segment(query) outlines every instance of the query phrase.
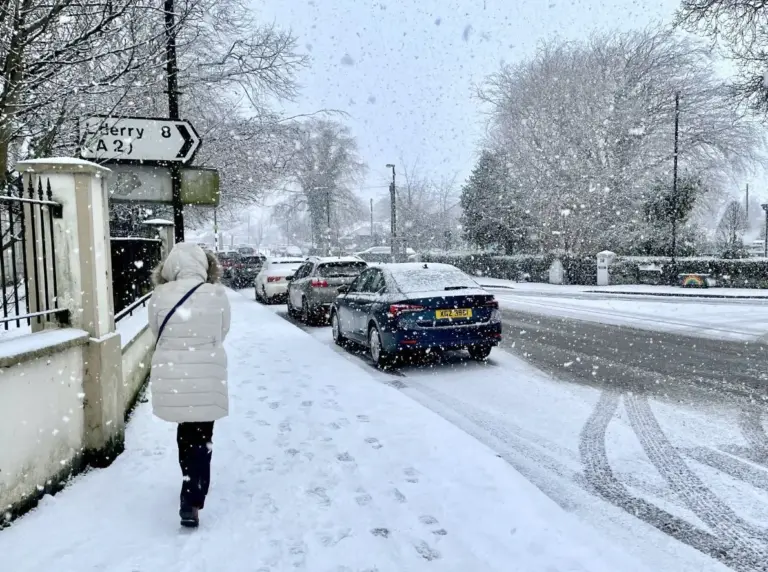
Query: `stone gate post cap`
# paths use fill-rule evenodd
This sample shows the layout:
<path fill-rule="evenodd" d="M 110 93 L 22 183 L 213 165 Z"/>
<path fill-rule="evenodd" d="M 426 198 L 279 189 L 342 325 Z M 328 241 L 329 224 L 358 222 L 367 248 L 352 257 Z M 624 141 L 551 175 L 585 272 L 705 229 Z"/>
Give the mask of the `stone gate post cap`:
<path fill-rule="evenodd" d="M 67 157 L 49 157 L 21 161 L 16 164 L 15 170 L 20 173 L 58 172 L 65 173 L 89 173 L 107 177 L 111 172 L 111 170 L 96 163 L 77 158 Z"/>
<path fill-rule="evenodd" d="M 143 224 L 153 226 L 164 227 L 175 226 L 173 222 L 169 220 L 157 218 L 158 219 L 150 219 L 143 221 Z"/>
<path fill-rule="evenodd" d="M 609 264 L 616 258 L 616 255 L 613 251 L 605 250 L 598 253 L 597 256 L 598 261 L 603 260 Z"/>

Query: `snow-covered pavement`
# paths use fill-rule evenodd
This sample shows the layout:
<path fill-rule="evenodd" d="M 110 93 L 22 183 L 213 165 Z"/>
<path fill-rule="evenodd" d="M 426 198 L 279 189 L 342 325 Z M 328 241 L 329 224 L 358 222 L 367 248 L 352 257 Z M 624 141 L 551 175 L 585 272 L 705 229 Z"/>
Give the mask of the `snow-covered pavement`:
<path fill-rule="evenodd" d="M 255 571 L 307 570 L 311 572 L 443 570 L 448 571 L 630 572 L 645 569 L 621 546 L 612 548 L 603 536 L 574 515 L 566 512 L 483 444 L 403 394 L 375 380 L 367 370 L 243 296 L 231 294 L 233 325 L 228 343 L 232 405 L 230 417 L 215 426 L 212 488 L 198 531 L 179 531 L 177 512 L 180 472 L 177 465 L 174 426 L 153 418 L 148 403 L 140 405 L 128 426 L 126 450 L 109 468 L 84 474 L 57 496 L 45 498 L 40 507 L 0 533 L 0 568 L 16 572 L 105 570 L 110 572 Z M 447 385 L 457 386 L 459 379 L 446 379 Z M 640 554 L 643 548 L 635 545 L 631 553 Z"/>

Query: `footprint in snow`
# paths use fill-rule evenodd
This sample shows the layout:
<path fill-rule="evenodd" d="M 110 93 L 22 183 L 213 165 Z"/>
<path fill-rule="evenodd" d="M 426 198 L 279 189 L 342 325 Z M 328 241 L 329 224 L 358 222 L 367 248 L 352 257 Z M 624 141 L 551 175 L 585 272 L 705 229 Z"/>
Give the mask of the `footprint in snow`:
<path fill-rule="evenodd" d="M 337 422 L 332 422 L 328 424 L 329 427 L 334 430 L 338 430 L 342 428 L 341 427 Z"/>
<path fill-rule="evenodd" d="M 423 515 L 419 517 L 419 521 L 424 525 L 428 526 L 439 525 L 438 520 L 434 517 L 430 515 Z M 441 528 L 430 531 L 435 535 L 439 536 L 443 536 L 447 535 L 447 531 Z"/>
<path fill-rule="evenodd" d="M 269 426 L 270 424 L 270 423 L 264 420 L 258 419 L 260 420 L 256 420 L 256 424 L 262 426 Z"/>
<path fill-rule="evenodd" d="M 365 506 L 369 504 L 372 500 L 371 495 L 366 492 L 366 491 L 362 489 L 358 489 L 358 494 L 355 498 L 356 503 L 361 506 Z"/>
<path fill-rule="evenodd" d="M 258 400 L 264 402 L 262 401 L 266 401 L 269 397 L 265 395 L 266 396 L 262 396 L 258 397 Z"/>
<path fill-rule="evenodd" d="M 286 420 L 281 422 L 278 426 L 279 430 L 284 432 L 288 432 L 292 431 L 291 425 L 289 421 Z"/>
<path fill-rule="evenodd" d="M 300 452 L 299 450 L 292 448 L 288 449 L 284 452 L 292 457 L 293 457 L 297 456 Z"/>
<path fill-rule="evenodd" d="M 403 503 L 407 502 L 407 499 L 404 494 L 400 492 L 396 487 L 392 492 L 393 495 L 395 500 L 399 503 Z"/>
<path fill-rule="evenodd" d="M 337 459 L 342 462 L 354 462 L 355 460 L 348 452 L 344 452 L 337 455 Z"/>
<path fill-rule="evenodd" d="M 406 477 L 406 481 L 410 483 L 419 483 L 418 475 L 418 471 L 411 467 L 408 467 L 403 470 L 403 472 Z"/>
<path fill-rule="evenodd" d="M 309 400 L 305 400 L 307 401 L 302 401 L 301 404 L 304 407 L 310 407 L 313 405 L 313 401 Z"/>
<path fill-rule="evenodd" d="M 371 445 L 373 449 L 379 449 L 383 447 L 383 445 L 379 442 L 377 438 L 371 437 L 365 439 L 366 443 L 367 443 Z"/>
<path fill-rule="evenodd" d="M 280 407 L 280 402 L 278 401 L 274 401 L 276 402 L 271 402 L 269 403 L 269 407 L 272 409 L 276 409 Z"/>
<path fill-rule="evenodd" d="M 370 420 L 369 416 L 365 415 L 357 415 L 357 417 L 358 421 L 364 423 L 368 423 Z"/>
<path fill-rule="evenodd" d="M 414 545 L 414 547 L 419 555 L 423 558 L 428 561 L 433 561 L 441 558 L 440 552 L 432 548 L 424 541 L 420 541 L 420 542 Z"/>
<path fill-rule="evenodd" d="M 386 528 L 375 528 L 370 531 L 372 535 L 381 537 L 386 538 L 388 538 L 390 531 Z"/>
<path fill-rule="evenodd" d="M 315 487 L 309 490 L 308 489 L 308 494 L 314 497 L 319 501 L 322 506 L 330 506 L 331 500 L 327 493 L 325 488 L 321 487 Z"/>

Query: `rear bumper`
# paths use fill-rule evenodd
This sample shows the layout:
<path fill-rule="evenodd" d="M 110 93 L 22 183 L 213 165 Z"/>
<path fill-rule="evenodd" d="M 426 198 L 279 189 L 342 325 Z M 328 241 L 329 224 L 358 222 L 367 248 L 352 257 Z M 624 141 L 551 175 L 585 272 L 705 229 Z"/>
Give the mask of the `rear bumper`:
<path fill-rule="evenodd" d="M 268 282 L 264 283 L 264 291 L 267 297 L 271 298 L 280 297 L 285 297 L 287 294 L 288 282 Z"/>
<path fill-rule="evenodd" d="M 398 330 L 381 332 L 383 345 L 386 351 L 391 353 L 411 349 L 426 349 L 430 348 L 459 349 L 477 345 L 492 346 L 498 345 L 502 336 L 502 328 L 501 321 L 483 324 L 452 328 L 430 328 L 407 330 Z"/>

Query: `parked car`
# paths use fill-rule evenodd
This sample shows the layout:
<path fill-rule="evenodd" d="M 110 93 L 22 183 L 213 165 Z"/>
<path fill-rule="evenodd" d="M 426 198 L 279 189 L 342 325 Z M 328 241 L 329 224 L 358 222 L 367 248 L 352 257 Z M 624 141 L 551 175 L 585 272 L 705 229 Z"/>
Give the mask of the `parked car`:
<path fill-rule="evenodd" d="M 327 320 L 328 312 L 337 294 L 340 286 L 349 285 L 367 266 L 366 262 L 356 257 L 309 257 L 289 281 L 287 302 L 289 315 L 299 316 L 304 323 L 312 324 L 321 319 Z"/>
<path fill-rule="evenodd" d="M 387 246 L 375 246 L 356 253 L 354 255 L 368 262 L 375 262 L 384 263 L 391 262 L 391 247 Z M 416 253 L 412 248 L 408 247 L 405 252 L 406 256 L 410 257 L 416 255 Z"/>
<path fill-rule="evenodd" d="M 235 266 L 239 263 L 241 256 L 235 251 L 221 251 L 216 254 L 222 269 L 222 281 L 227 284 L 231 284 L 234 277 Z"/>
<path fill-rule="evenodd" d="M 477 360 L 485 360 L 494 346 L 498 345 L 502 335 L 501 315 L 497 300 L 460 269 L 448 264 L 403 263 L 372 266 L 364 271 L 347 287 L 341 287 L 339 296 L 335 299 L 330 316 L 333 338 L 338 345 L 350 340 L 368 347 L 374 362 L 379 366 L 387 366 L 400 353 L 407 350 L 446 349 L 468 349 L 471 357 Z"/>
<path fill-rule="evenodd" d="M 255 295 L 255 299 L 263 302 L 269 304 L 275 301 L 285 299 L 287 296 L 288 282 L 287 278 L 292 277 L 296 271 L 306 260 L 299 258 L 270 257 L 266 261 L 257 275 L 254 283 Z"/>
<path fill-rule="evenodd" d="M 234 265 L 232 285 L 235 288 L 244 288 L 253 285 L 256 276 L 261 270 L 266 259 L 264 255 L 258 254 L 250 256 L 241 256 L 238 262 Z"/>
<path fill-rule="evenodd" d="M 248 246 L 242 246 L 237 248 L 237 252 L 242 256 L 252 256 L 257 254 L 257 250 L 252 247 Z"/>

